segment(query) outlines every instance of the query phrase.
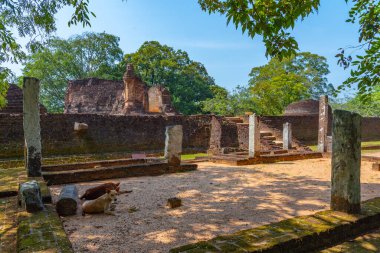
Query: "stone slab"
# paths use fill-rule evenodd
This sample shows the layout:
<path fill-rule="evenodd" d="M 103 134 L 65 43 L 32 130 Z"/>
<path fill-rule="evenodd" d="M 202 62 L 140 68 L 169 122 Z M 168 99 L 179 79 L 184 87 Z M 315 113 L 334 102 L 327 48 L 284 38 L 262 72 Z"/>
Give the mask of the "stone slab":
<path fill-rule="evenodd" d="M 91 169 L 74 170 L 68 171 L 47 172 L 43 172 L 43 176 L 46 181 L 48 185 L 53 185 L 66 184 L 99 180 L 119 178 L 133 177 L 148 176 L 157 176 L 165 174 L 182 172 L 193 171 L 197 169 L 197 164 L 183 164 L 176 166 L 169 166 L 169 164 L 164 162 L 155 162 L 157 163 L 141 164 L 136 164 L 124 166 L 103 167 Z"/>
<path fill-rule="evenodd" d="M 156 158 L 127 158 L 129 159 L 124 159 L 108 160 L 98 161 L 84 162 L 78 163 L 62 164 L 54 165 L 42 166 L 42 171 L 46 172 L 61 171 L 75 170 L 84 169 L 92 169 L 98 167 L 122 166 L 124 165 L 137 164 L 153 163 L 162 161 L 164 159 Z"/>
<path fill-rule="evenodd" d="M 216 156 L 211 157 L 210 160 L 215 163 L 225 164 L 229 165 L 238 166 L 242 166 L 258 164 L 267 163 L 272 163 L 284 161 L 291 161 L 309 159 L 314 159 L 323 157 L 322 153 L 318 152 L 305 152 L 303 153 L 288 153 L 282 154 L 264 155 L 254 158 L 244 158 L 235 156 L 226 156 L 222 155 Z"/>
<path fill-rule="evenodd" d="M 282 253 L 290 253 L 313 252 L 321 248 L 342 242 L 350 238 L 380 227 L 380 198 L 376 198 L 362 203 L 362 214 L 348 214 L 336 211 L 326 211 L 318 212 L 312 215 L 297 217 L 266 225 L 250 229 L 239 231 L 233 234 L 219 236 L 209 240 L 187 245 L 170 250 L 171 253 L 208 253 L 219 252 Z"/>

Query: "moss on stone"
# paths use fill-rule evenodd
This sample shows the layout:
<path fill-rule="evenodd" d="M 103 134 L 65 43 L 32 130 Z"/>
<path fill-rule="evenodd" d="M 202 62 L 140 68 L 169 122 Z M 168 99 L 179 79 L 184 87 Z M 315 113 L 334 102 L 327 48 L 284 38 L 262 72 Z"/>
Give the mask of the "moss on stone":
<path fill-rule="evenodd" d="M 32 214 L 24 212 L 19 212 L 18 241 L 18 252 L 54 252 L 71 253 L 73 252 L 70 241 L 68 239 L 64 231 L 59 217 L 54 210 L 53 206 L 47 205 L 46 210 Z"/>
<path fill-rule="evenodd" d="M 189 245 L 173 249 L 170 252 L 174 253 L 205 252 L 283 252 L 282 249 L 292 241 L 292 245 L 306 249 L 320 246 L 322 241 L 328 238 L 333 234 L 340 229 L 351 227 L 351 229 L 360 231 L 358 227 L 361 221 L 367 220 L 369 222 L 369 217 L 380 217 L 380 198 L 362 203 L 362 214 L 354 215 L 341 212 L 329 211 L 325 211 L 319 212 L 313 215 L 297 217 L 266 225 L 251 229 L 240 231 L 233 234 L 216 237 L 208 241 Z M 202 249 L 200 245 L 207 245 L 211 249 Z M 368 241 L 366 242 L 367 248 L 369 247 Z M 288 248 L 285 252 L 290 252 Z M 329 253 L 336 251 L 327 251 Z M 380 227 L 380 223 L 376 225 Z M 324 235 L 324 237 L 319 236 Z"/>
<path fill-rule="evenodd" d="M 12 253 L 16 252 L 17 244 L 16 246 L 17 230 L 17 197 L 10 197 L 8 198 L 4 198 L 0 199 L 0 252 L 5 253 Z"/>

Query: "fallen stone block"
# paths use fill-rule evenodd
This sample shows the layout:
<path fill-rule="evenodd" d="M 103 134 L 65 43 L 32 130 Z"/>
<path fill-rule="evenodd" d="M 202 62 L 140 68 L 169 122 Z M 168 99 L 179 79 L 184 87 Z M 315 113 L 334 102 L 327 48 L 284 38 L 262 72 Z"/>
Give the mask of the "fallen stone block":
<path fill-rule="evenodd" d="M 372 169 L 375 171 L 380 171 L 380 163 L 373 163 L 372 165 Z"/>
<path fill-rule="evenodd" d="M 87 131 L 88 127 L 89 126 L 85 123 L 83 123 L 75 122 L 74 125 L 74 131 L 80 132 L 84 132 Z"/>
<path fill-rule="evenodd" d="M 64 216 L 75 215 L 77 210 L 78 196 L 78 191 L 75 185 L 67 185 L 62 188 L 62 189 L 58 198 L 58 200 L 56 204 L 56 209 L 57 213 L 61 216 Z"/>
<path fill-rule="evenodd" d="M 167 206 L 169 206 L 171 208 L 176 208 L 182 206 L 182 202 L 181 199 L 175 197 L 173 198 L 169 198 L 167 201 Z"/>
<path fill-rule="evenodd" d="M 44 208 L 42 201 L 41 192 L 39 185 L 37 181 L 33 180 L 34 181 L 29 181 L 21 184 L 19 193 L 20 191 L 21 206 L 26 209 L 26 211 L 30 213 L 34 213 L 43 210 Z"/>

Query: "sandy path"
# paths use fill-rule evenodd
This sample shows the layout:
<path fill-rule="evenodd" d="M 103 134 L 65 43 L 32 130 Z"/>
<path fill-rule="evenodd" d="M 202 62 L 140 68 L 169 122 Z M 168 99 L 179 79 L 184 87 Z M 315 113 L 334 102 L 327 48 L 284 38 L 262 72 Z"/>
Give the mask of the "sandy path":
<path fill-rule="evenodd" d="M 202 240 L 209 239 L 217 235 L 233 232 L 295 216 L 310 214 L 329 207 L 330 167 L 330 161 L 326 159 L 316 159 L 294 162 L 290 162 L 242 167 L 223 166 L 210 163 L 201 163 L 197 172 L 167 175 L 156 177 L 146 177 L 123 179 L 114 181 L 121 181 L 121 190 L 134 190 L 131 194 L 119 196 L 116 211 L 116 216 L 98 215 L 87 215 L 83 218 L 79 213 L 75 216 L 64 218 L 64 226 L 76 252 L 134 252 L 138 253 L 153 252 L 165 252 L 174 247 Z M 380 196 L 380 172 L 371 171 L 371 162 L 362 162 L 362 200 Z M 169 209 L 165 207 L 167 199 L 175 196 L 180 197 L 183 202 L 183 206 L 177 209 Z M 78 184 L 80 194 L 89 187 L 99 184 L 100 182 Z M 58 194 L 60 187 L 53 187 L 52 191 L 55 198 Z M 132 207 L 136 207 L 138 211 L 132 213 L 127 211 Z"/>

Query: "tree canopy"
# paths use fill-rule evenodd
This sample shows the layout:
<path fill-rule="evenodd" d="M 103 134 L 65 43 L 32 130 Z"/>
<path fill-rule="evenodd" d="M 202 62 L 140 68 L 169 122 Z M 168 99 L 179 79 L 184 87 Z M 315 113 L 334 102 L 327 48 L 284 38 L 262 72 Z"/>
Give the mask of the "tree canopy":
<path fill-rule="evenodd" d="M 360 95 L 357 95 L 344 101 L 334 102 L 332 104 L 333 109 L 339 109 L 351 111 L 358 113 L 363 116 L 379 117 L 380 115 L 380 87 L 377 87 L 373 92 L 369 98 L 369 99 L 368 103 L 363 103 L 361 100 Z"/>
<path fill-rule="evenodd" d="M 247 87 L 238 86 L 238 88 L 231 93 L 224 89 L 218 89 L 214 90 L 214 97 L 203 102 L 203 108 L 204 112 L 210 112 L 222 115 L 233 115 L 242 114 L 247 111 L 252 111 L 262 115 L 277 115 L 282 114 L 286 106 L 293 102 L 308 98 L 318 99 L 323 94 L 331 95 L 334 91 L 332 84 L 328 82 L 326 76 L 329 72 L 329 67 L 324 57 L 307 52 L 303 52 L 280 60 L 276 57 L 271 59 L 266 65 L 253 68 L 249 74 L 250 78 L 249 83 Z"/>
<path fill-rule="evenodd" d="M 252 38 L 260 34 L 266 47 L 266 55 L 272 57 L 276 57 L 280 60 L 295 54 L 299 49 L 296 39 L 292 36 L 290 31 L 295 27 L 296 21 L 305 19 L 309 15 L 318 11 L 320 4 L 320 0 L 307 0 L 303 1 L 295 0 L 270 1 L 266 0 L 198 0 L 203 10 L 213 13 L 219 13 L 225 15 L 227 19 L 227 24 L 231 22 L 235 25 L 236 29 L 240 28 L 243 33 L 247 31 L 248 35 Z M 365 96 L 370 94 L 373 89 L 380 84 L 380 4 L 380 0 L 345 0 L 346 3 L 352 3 L 352 7 L 348 14 L 349 17 L 346 22 L 359 24 L 358 37 L 358 45 L 354 48 L 360 48 L 364 49 L 364 53 L 355 57 L 346 54 L 347 50 L 341 49 L 337 55 L 338 59 L 338 63 L 345 67 L 352 66 L 351 77 L 346 80 L 340 89 L 358 84 L 359 93 Z"/>
<path fill-rule="evenodd" d="M 257 107 L 252 99 L 251 94 L 247 86 L 238 86 L 231 92 L 229 92 L 224 88 L 216 86 L 212 88 L 214 96 L 211 98 L 209 98 L 202 102 L 202 109 L 204 113 L 210 113 L 227 116 L 242 115 L 246 112 L 256 112 Z"/>
<path fill-rule="evenodd" d="M 208 73 L 205 67 L 201 63 L 191 60 L 186 52 L 181 50 L 176 50 L 166 45 L 162 45 L 156 41 L 147 41 L 134 53 L 125 55 L 125 59 L 126 63 L 132 63 L 135 67 L 142 80 L 150 86 L 160 84 L 167 88 L 171 93 L 174 107 L 182 113 L 187 114 L 194 114 L 201 113 L 201 101 L 213 97 L 212 89 L 215 85 L 214 79 Z"/>
<path fill-rule="evenodd" d="M 252 95 L 252 99 L 257 106 L 257 112 L 260 114 L 273 115 L 277 115 L 282 113 L 286 106 L 293 102 L 307 98 L 311 98 L 318 99 L 320 95 L 324 94 L 331 95 L 334 90 L 332 84 L 328 83 L 326 76 L 329 72 L 328 65 L 325 58 L 321 56 L 307 52 L 300 53 L 284 59 L 272 58 L 267 65 L 256 67 L 251 70 L 249 84 Z"/>
<path fill-rule="evenodd" d="M 119 46 L 119 37 L 105 33 L 84 33 L 81 35 L 73 36 L 67 40 L 55 37 L 48 40 L 46 44 L 36 52 L 31 54 L 27 58 L 25 67 L 23 71 L 24 75 L 32 76 L 41 80 L 41 98 L 42 102 L 47 108 L 49 112 L 62 112 L 64 107 L 64 98 L 68 80 L 89 78 L 94 77 L 108 79 L 122 79 L 122 71 L 117 64 L 123 60 L 123 53 Z"/>

